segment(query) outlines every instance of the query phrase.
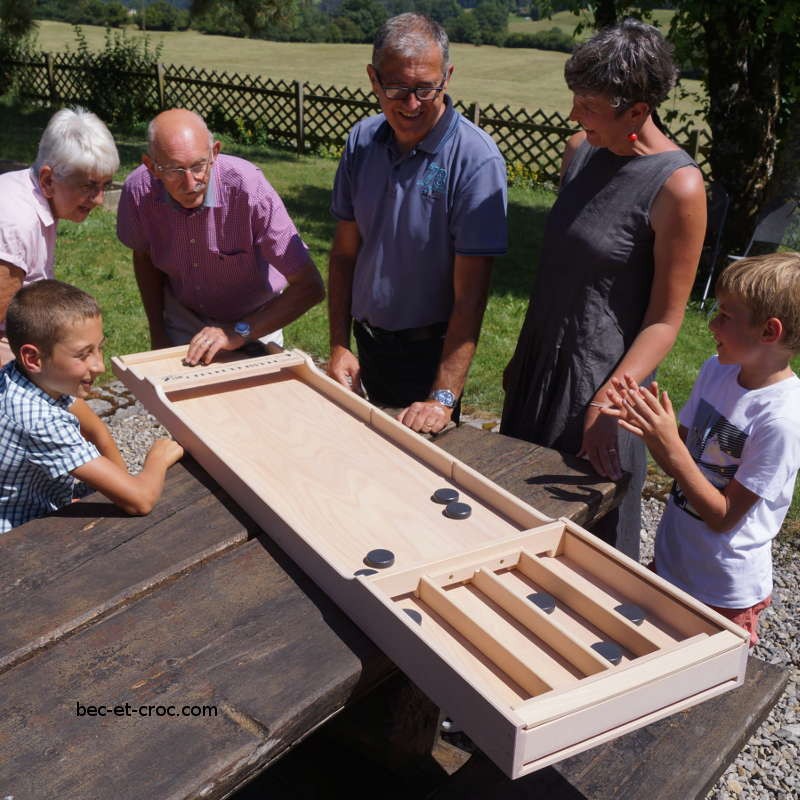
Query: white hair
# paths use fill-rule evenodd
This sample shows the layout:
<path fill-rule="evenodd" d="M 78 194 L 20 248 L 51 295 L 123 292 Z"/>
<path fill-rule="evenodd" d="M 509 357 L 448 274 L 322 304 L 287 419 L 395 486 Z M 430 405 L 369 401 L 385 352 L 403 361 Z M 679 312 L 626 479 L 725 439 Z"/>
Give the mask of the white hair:
<path fill-rule="evenodd" d="M 113 175 L 119 167 L 119 157 L 113 137 L 106 126 L 95 114 L 79 107 L 61 109 L 52 116 L 40 140 L 37 156 L 32 168 L 37 177 L 42 167 L 46 165 L 50 167 L 57 178 L 64 178 L 77 173 L 101 175 Z"/>

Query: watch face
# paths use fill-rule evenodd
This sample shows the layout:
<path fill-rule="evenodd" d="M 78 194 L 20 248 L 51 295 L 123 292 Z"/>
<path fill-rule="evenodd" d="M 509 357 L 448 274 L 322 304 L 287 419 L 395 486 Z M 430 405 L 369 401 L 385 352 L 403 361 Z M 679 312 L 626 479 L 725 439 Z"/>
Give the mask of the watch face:
<path fill-rule="evenodd" d="M 453 408 L 456 400 L 454 393 L 452 391 L 445 389 L 434 390 L 432 394 L 433 399 L 445 406 L 449 408 Z"/>
<path fill-rule="evenodd" d="M 237 322 L 234 326 L 234 332 L 239 335 L 245 338 L 249 336 L 251 332 L 251 326 L 245 322 Z"/>

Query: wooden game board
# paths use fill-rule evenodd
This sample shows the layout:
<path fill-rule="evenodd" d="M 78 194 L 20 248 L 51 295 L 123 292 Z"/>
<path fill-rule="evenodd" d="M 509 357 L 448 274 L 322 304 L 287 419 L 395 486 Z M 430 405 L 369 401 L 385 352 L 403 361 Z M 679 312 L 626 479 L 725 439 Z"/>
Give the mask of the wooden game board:
<path fill-rule="evenodd" d="M 745 673 L 748 639 L 744 631 L 567 520 L 551 520 L 323 375 L 299 350 L 190 368 L 182 364 L 185 346 L 113 359 L 118 377 L 264 529 L 510 777 L 517 777 L 739 685 Z M 472 510 L 468 519 L 449 519 L 431 494 L 444 486 L 455 489 Z M 370 568 L 364 558 L 375 549 L 390 550 L 395 563 L 383 569 Z"/>

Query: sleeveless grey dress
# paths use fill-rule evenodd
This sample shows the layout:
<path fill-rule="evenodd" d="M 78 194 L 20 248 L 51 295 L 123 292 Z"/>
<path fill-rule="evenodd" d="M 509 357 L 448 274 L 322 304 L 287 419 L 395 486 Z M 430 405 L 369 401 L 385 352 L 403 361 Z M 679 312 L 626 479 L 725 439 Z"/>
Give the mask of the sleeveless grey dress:
<path fill-rule="evenodd" d="M 654 271 L 653 236 L 649 216 L 651 205 L 666 180 L 677 169 L 694 163 L 688 154 L 679 150 L 644 156 L 621 157 L 604 148 L 594 148 L 584 141 L 574 155 L 546 222 L 540 260 L 525 321 L 507 375 L 507 387 L 500 432 L 570 453 L 577 453 L 582 442 L 584 414 L 595 392 L 610 376 L 638 334 L 649 300 Z M 632 557 L 638 558 L 641 521 L 640 501 L 646 468 L 646 451 L 642 441 L 620 429 L 618 450 L 623 469 L 632 473 L 631 485 L 621 506 L 601 521 L 594 531 Z"/>

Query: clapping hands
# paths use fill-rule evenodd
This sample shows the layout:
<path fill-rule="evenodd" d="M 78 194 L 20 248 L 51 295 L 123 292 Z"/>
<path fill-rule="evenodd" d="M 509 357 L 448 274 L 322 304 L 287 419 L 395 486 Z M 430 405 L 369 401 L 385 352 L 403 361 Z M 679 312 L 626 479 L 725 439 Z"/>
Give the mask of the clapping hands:
<path fill-rule="evenodd" d="M 612 388 L 606 392 L 610 405 L 601 409 L 603 414 L 617 418 L 619 425 L 643 439 L 656 461 L 663 466 L 668 461 L 671 453 L 682 444 L 672 404 L 666 390 L 659 392 L 658 384 L 654 381 L 646 388 L 639 386 L 631 376 L 626 374 L 623 381 L 616 378 L 612 378 Z"/>

